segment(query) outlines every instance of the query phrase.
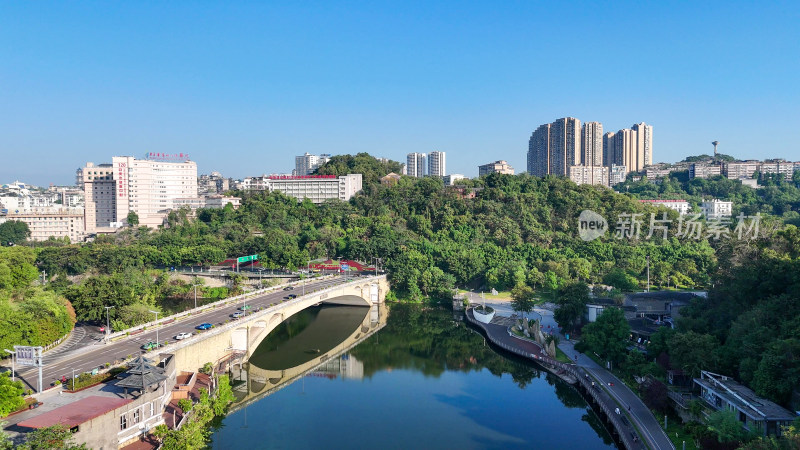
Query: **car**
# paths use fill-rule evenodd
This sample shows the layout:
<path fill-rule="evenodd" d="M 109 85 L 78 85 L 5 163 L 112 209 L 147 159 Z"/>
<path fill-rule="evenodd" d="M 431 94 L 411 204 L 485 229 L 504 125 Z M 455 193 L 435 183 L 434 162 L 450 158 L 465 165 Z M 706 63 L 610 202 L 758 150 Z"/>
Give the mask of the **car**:
<path fill-rule="evenodd" d="M 288 295 L 289 300 L 290 299 L 293 299 L 297 297 L 297 295 L 295 294 L 292 294 Z"/>
<path fill-rule="evenodd" d="M 189 338 L 192 336 L 192 333 L 186 332 L 182 332 L 178 334 L 175 337 L 176 340 L 181 340 Z"/>
<path fill-rule="evenodd" d="M 288 286 L 283 289 L 285 291 L 289 291 L 294 289 L 294 287 L 290 286 Z"/>
<path fill-rule="evenodd" d="M 211 328 L 212 328 L 213 325 L 209 323 L 203 323 L 195 327 L 196 329 L 201 330 L 207 330 Z"/>
<path fill-rule="evenodd" d="M 232 318 L 237 319 L 242 317 L 246 314 L 242 311 L 238 311 L 231 314 L 231 316 Z"/>
<path fill-rule="evenodd" d="M 241 311 L 245 311 L 250 309 L 252 307 L 249 305 L 245 305 L 241 307 L 239 307 L 240 312 Z"/>
<path fill-rule="evenodd" d="M 148 342 L 141 346 L 141 349 L 146 350 L 150 350 L 155 349 L 159 347 L 159 344 L 151 341 L 152 342 Z"/>

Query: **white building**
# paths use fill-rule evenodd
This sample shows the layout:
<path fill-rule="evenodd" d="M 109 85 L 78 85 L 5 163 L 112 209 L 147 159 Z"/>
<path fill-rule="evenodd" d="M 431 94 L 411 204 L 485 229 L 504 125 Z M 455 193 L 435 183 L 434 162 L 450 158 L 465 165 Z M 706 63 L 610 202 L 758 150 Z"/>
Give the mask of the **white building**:
<path fill-rule="evenodd" d="M 59 238 L 68 237 L 72 243 L 83 241 L 85 237 L 84 216 L 84 208 L 38 208 L 20 212 L 10 212 L 0 216 L 0 223 L 8 221 L 17 221 L 25 223 L 31 232 L 29 239 L 33 241 L 44 241 L 52 237 Z"/>
<path fill-rule="evenodd" d="M 513 167 L 508 164 L 506 160 L 499 160 L 494 162 L 478 166 L 479 172 L 479 177 L 493 173 L 498 173 L 503 174 L 514 175 L 515 172 Z"/>
<path fill-rule="evenodd" d="M 103 164 L 96 166 L 91 162 L 81 169 L 78 179 L 83 181 L 85 201 L 86 229 L 88 233 L 125 221 L 129 212 L 134 212 L 138 215 L 140 225 L 155 227 L 161 225 L 166 215 L 173 207 L 173 200 L 179 198 L 197 198 L 197 167 L 195 162 L 189 160 L 186 154 L 168 155 L 150 153 L 147 159 L 137 159 L 131 156 L 112 157 L 112 164 Z"/>
<path fill-rule="evenodd" d="M 406 172 L 405 174 L 409 176 L 420 178 L 425 176 L 426 162 L 427 155 L 424 153 L 418 153 L 409 153 L 407 156 Z"/>
<path fill-rule="evenodd" d="M 702 214 L 705 216 L 706 220 L 713 220 L 732 216 L 732 202 L 728 201 L 724 201 L 717 199 L 712 199 L 712 200 L 701 202 L 701 208 Z"/>
<path fill-rule="evenodd" d="M 427 175 L 431 176 L 435 176 L 442 177 L 446 175 L 446 157 L 445 152 L 434 151 L 429 153 L 427 157 L 428 167 Z"/>
<path fill-rule="evenodd" d="M 444 176 L 443 179 L 445 186 L 449 186 L 453 185 L 455 181 L 462 179 L 466 179 L 466 176 L 465 176 L 461 174 L 450 174 Z"/>
<path fill-rule="evenodd" d="M 327 200 L 334 199 L 349 201 L 354 195 L 362 190 L 362 174 L 350 174 L 337 177 L 333 175 L 308 175 L 304 176 L 276 175 L 257 177 L 247 177 L 242 184 L 243 189 L 250 189 L 259 190 L 278 191 L 302 201 L 306 197 L 314 203 L 322 203 Z"/>
<path fill-rule="evenodd" d="M 753 160 L 749 160 L 747 161 L 737 161 L 725 163 L 724 168 L 725 176 L 730 179 L 752 178 L 755 173 L 760 170 L 761 162 Z"/>
<path fill-rule="evenodd" d="M 628 171 L 626 166 L 622 165 L 612 165 L 609 172 L 609 186 L 612 187 L 617 184 L 625 182 L 627 175 Z"/>
<path fill-rule="evenodd" d="M 609 171 L 608 167 L 602 166 L 591 166 L 578 165 L 569 167 L 569 176 L 572 181 L 579 185 L 584 184 L 592 184 L 608 186 L 609 182 Z"/>
<path fill-rule="evenodd" d="M 722 175 L 722 165 L 715 163 L 693 163 L 689 168 L 689 179 L 698 178 L 708 178 L 713 176 Z"/>
<path fill-rule="evenodd" d="M 304 155 L 295 157 L 295 170 L 293 171 L 293 175 L 298 176 L 308 175 L 312 174 L 315 170 L 329 161 L 331 157 L 331 154 L 312 155 L 306 152 Z"/>
<path fill-rule="evenodd" d="M 688 202 L 684 200 L 660 200 L 657 199 L 653 200 L 639 200 L 639 202 L 644 203 L 651 204 L 657 206 L 663 206 L 676 211 L 681 215 L 685 215 L 689 213 L 690 209 L 690 206 Z"/>

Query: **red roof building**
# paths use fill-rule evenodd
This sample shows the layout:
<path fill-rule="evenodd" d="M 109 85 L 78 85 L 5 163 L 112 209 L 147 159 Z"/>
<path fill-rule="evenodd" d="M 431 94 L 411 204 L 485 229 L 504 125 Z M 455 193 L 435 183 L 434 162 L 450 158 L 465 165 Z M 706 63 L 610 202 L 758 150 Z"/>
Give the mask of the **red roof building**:
<path fill-rule="evenodd" d="M 97 396 L 90 396 L 48 412 L 42 414 L 21 422 L 18 425 L 22 427 L 33 428 L 43 428 L 59 424 L 61 424 L 68 428 L 73 428 L 125 405 L 132 402 L 133 400 L 120 398 Z"/>

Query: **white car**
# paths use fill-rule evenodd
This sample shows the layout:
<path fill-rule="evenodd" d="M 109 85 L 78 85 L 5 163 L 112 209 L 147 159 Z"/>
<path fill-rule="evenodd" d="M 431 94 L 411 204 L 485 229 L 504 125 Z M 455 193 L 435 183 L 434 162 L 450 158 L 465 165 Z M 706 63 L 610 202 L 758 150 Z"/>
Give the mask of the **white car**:
<path fill-rule="evenodd" d="M 242 317 L 246 314 L 245 313 L 241 311 L 237 311 L 232 314 L 231 315 L 232 318 L 237 319 Z"/>
<path fill-rule="evenodd" d="M 176 341 L 177 340 L 181 340 L 189 338 L 192 336 L 192 333 L 186 332 L 182 332 L 175 336 Z"/>

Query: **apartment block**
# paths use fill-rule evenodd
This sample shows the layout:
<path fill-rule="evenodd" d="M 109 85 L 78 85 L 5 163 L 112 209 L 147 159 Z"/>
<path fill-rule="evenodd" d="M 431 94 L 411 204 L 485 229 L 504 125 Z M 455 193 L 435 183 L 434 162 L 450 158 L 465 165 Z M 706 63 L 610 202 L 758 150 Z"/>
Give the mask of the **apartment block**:
<path fill-rule="evenodd" d="M 446 175 L 446 157 L 445 152 L 433 151 L 428 154 L 427 157 L 428 168 L 427 175 L 432 176 L 442 177 Z"/>
<path fill-rule="evenodd" d="M 300 176 L 312 174 L 315 170 L 329 161 L 332 156 L 329 154 L 313 155 L 306 152 L 303 155 L 295 157 L 295 168 L 292 175 Z"/>
<path fill-rule="evenodd" d="M 609 182 L 609 168 L 602 166 L 586 166 L 581 165 L 577 166 L 571 166 L 569 176 L 572 181 L 579 185 L 584 184 L 588 184 L 608 186 Z"/>
<path fill-rule="evenodd" d="M 723 167 L 725 176 L 730 179 L 752 178 L 755 173 L 760 170 L 761 162 L 752 160 L 746 161 L 737 161 L 725 163 Z"/>
<path fill-rule="evenodd" d="M 722 165 L 715 163 L 693 163 L 689 168 L 689 179 L 698 178 L 708 178 L 713 176 L 717 176 L 722 174 Z"/>
<path fill-rule="evenodd" d="M 603 125 L 599 122 L 587 122 L 582 125 L 581 153 L 582 151 L 581 165 L 586 166 L 603 166 Z"/>
<path fill-rule="evenodd" d="M 420 178 L 425 176 L 426 162 L 427 155 L 424 153 L 420 153 L 414 152 L 407 155 L 406 173 L 405 174 L 409 176 L 414 177 Z"/>
<path fill-rule="evenodd" d="M 622 165 L 611 165 L 609 172 L 609 186 L 612 187 L 615 185 L 626 181 L 626 179 L 628 172 L 627 167 Z"/>
<path fill-rule="evenodd" d="M 549 174 L 569 176 L 570 167 L 576 165 L 582 165 L 584 156 L 581 149 L 581 129 L 580 120 L 570 117 L 558 119 L 552 123 L 539 126 L 533 133 L 529 140 L 528 161 L 528 174 L 542 176 Z M 599 130 L 602 136 L 602 125 Z M 602 154 L 598 157 L 602 160 Z M 599 147 L 603 144 L 600 141 Z"/>
<path fill-rule="evenodd" d="M 478 167 L 479 171 L 479 177 L 493 173 L 507 174 L 512 175 L 515 173 L 513 167 L 508 164 L 505 160 L 499 160 L 492 163 L 485 164 Z"/>
<path fill-rule="evenodd" d="M 37 208 L 27 211 L 9 212 L 0 216 L 0 223 L 8 221 L 17 221 L 25 223 L 30 231 L 30 241 L 44 241 L 52 237 L 60 239 L 66 237 L 73 243 L 83 241 L 85 237 L 84 214 L 83 208 Z"/>

